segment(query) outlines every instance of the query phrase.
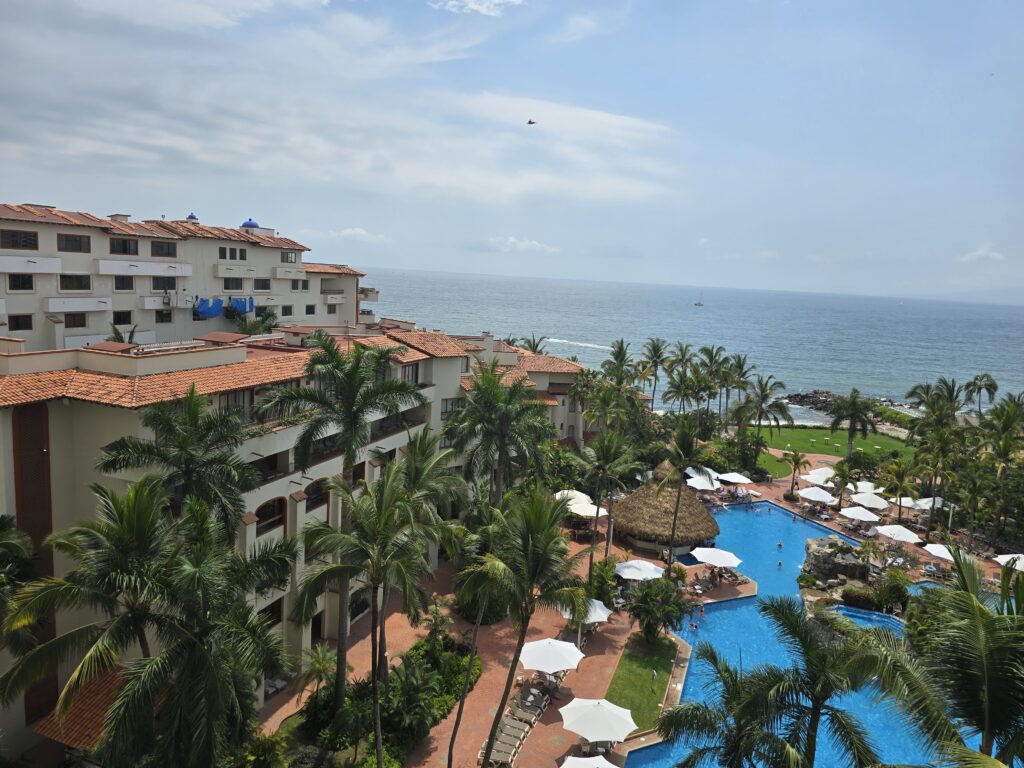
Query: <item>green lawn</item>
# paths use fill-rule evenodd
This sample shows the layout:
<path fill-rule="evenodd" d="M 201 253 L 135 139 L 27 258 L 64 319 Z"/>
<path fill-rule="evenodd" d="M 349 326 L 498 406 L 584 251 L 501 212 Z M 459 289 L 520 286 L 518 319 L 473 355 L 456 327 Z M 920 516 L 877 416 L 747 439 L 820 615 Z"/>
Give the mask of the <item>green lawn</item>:
<path fill-rule="evenodd" d="M 639 730 L 644 731 L 655 727 L 672 670 L 677 647 L 668 637 L 661 637 L 653 644 L 647 644 L 638 632 L 630 637 L 605 697 L 609 701 L 630 710 Z M 652 669 L 657 674 L 652 681 Z"/>
<path fill-rule="evenodd" d="M 826 428 L 800 428 L 784 427 L 769 434 L 766 429 L 761 432 L 769 447 L 785 450 L 794 450 L 804 453 L 823 453 L 843 457 L 846 449 L 846 431 L 840 431 L 833 434 Z M 903 442 L 887 435 L 869 433 L 866 440 L 858 436 L 854 442 L 854 449 L 860 448 L 865 452 L 876 454 L 888 454 L 895 450 L 900 452 L 909 459 L 914 451 Z"/>

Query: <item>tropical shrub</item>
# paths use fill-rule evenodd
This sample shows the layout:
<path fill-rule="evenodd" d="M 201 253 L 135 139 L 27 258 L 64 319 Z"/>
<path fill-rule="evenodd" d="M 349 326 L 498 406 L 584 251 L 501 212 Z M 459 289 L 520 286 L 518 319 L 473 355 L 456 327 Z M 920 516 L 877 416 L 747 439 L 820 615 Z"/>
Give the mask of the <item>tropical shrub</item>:
<path fill-rule="evenodd" d="M 805 572 L 801 572 L 797 578 L 798 586 L 812 588 L 817 583 L 817 579 L 812 574 Z"/>
<path fill-rule="evenodd" d="M 611 606 L 614 599 L 617 595 L 616 565 L 620 562 L 620 558 L 612 556 L 594 563 L 591 581 L 587 588 L 589 597 L 599 600 L 607 606 Z"/>
<path fill-rule="evenodd" d="M 256 731 L 248 743 L 238 753 L 224 763 L 223 768 L 289 768 L 285 737 L 283 733 L 265 735 Z"/>
<path fill-rule="evenodd" d="M 626 607 L 631 618 L 639 624 L 641 633 L 647 642 L 653 642 L 664 629 L 678 630 L 682 625 L 686 617 L 695 610 L 696 604 L 670 581 L 662 578 L 643 582 L 631 592 L 627 600 Z"/>
<path fill-rule="evenodd" d="M 382 768 L 403 768 L 405 754 L 393 746 L 388 744 L 384 744 Z M 371 743 L 363 759 L 359 764 L 358 768 L 378 768 L 376 760 L 375 748 Z"/>
<path fill-rule="evenodd" d="M 884 405 L 876 404 L 874 410 L 875 416 L 880 420 L 885 422 L 908 430 L 912 428 L 917 420 L 915 417 L 907 413 Z"/>
<path fill-rule="evenodd" d="M 875 592 L 872 590 L 851 586 L 847 586 L 842 590 L 841 597 L 843 603 L 849 606 L 866 610 L 878 611 L 880 608 Z"/>
<path fill-rule="evenodd" d="M 910 582 L 908 576 L 902 571 L 898 569 L 888 569 L 880 581 L 875 585 L 874 590 L 876 600 L 881 611 L 890 612 L 896 608 L 903 610 L 906 606 L 910 598 L 909 586 Z"/>

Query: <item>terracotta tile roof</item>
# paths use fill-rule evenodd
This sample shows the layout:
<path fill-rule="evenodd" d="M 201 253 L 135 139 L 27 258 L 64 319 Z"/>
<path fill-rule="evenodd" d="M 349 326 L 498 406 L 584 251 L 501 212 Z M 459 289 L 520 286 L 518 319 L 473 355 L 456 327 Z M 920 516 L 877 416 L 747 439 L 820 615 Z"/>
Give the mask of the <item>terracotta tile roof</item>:
<path fill-rule="evenodd" d="M 91 681 L 78 692 L 70 708 L 61 719 L 52 712 L 33 724 L 32 728 L 39 734 L 66 747 L 77 749 L 92 749 L 98 744 L 102 731 L 106 713 L 114 701 L 122 685 L 118 670 L 110 670 Z"/>
<path fill-rule="evenodd" d="M 452 357 L 466 357 L 466 350 L 453 338 L 444 333 L 421 331 L 407 331 L 391 330 L 386 334 L 391 338 L 405 345 L 421 351 L 433 357 L 441 358 Z"/>
<path fill-rule="evenodd" d="M 286 382 L 302 378 L 309 351 L 256 356 L 240 363 L 139 376 L 124 376 L 74 369 L 31 374 L 0 376 L 0 408 L 61 398 L 66 398 L 125 408 L 138 408 L 182 397 L 194 382 L 199 394 L 211 394 L 246 389 L 261 385 Z"/>
<path fill-rule="evenodd" d="M 493 348 L 495 353 L 515 353 L 521 351 L 516 347 L 511 345 L 501 339 L 495 339 Z"/>
<path fill-rule="evenodd" d="M 525 385 L 529 387 L 535 387 L 535 383 L 529 380 L 527 373 L 523 370 L 515 367 L 507 366 L 499 366 L 498 371 L 502 376 L 502 384 L 509 385 L 520 380 L 525 380 Z M 473 374 L 463 374 L 460 378 L 460 388 L 465 391 L 472 390 Z"/>
<path fill-rule="evenodd" d="M 569 373 L 577 373 L 583 369 L 582 365 L 563 358 L 547 355 L 523 354 L 516 365 L 521 368 L 528 372 Z"/>
<path fill-rule="evenodd" d="M 550 382 L 547 390 L 553 394 L 568 394 L 573 386 L 571 383 L 554 382 Z"/>
<path fill-rule="evenodd" d="M 307 272 L 318 274 L 327 274 L 344 275 L 360 277 L 366 276 L 366 273 L 353 267 L 347 265 L 307 262 L 303 262 L 300 267 Z"/>
<path fill-rule="evenodd" d="M 555 406 L 559 405 L 559 400 L 549 392 L 544 390 L 539 390 L 534 393 L 536 400 L 548 406 Z"/>
<path fill-rule="evenodd" d="M 237 343 L 243 339 L 248 338 L 247 334 L 234 333 L 230 332 L 215 331 L 200 336 L 196 336 L 194 340 L 220 344 L 229 343 Z"/>
<path fill-rule="evenodd" d="M 471 352 L 484 352 L 484 347 L 462 338 L 453 337 L 458 344 L 466 351 Z"/>
<path fill-rule="evenodd" d="M 91 350 L 118 353 L 122 353 L 132 349 L 137 348 L 135 344 L 108 341 L 104 341 L 88 345 L 84 348 Z"/>
<path fill-rule="evenodd" d="M 394 340 L 385 336 L 356 337 L 352 341 L 361 346 L 369 348 L 399 348 L 403 351 L 392 356 L 396 361 L 403 364 L 413 363 L 423 360 L 429 359 L 429 355 L 408 346 L 401 345 Z"/>
<path fill-rule="evenodd" d="M 289 238 L 256 234 L 233 228 L 209 226 L 192 221 L 182 220 L 146 221 L 146 223 L 156 225 L 182 238 L 195 238 L 225 240 L 256 244 L 266 247 L 300 251 L 309 251 L 307 247 L 300 243 Z"/>

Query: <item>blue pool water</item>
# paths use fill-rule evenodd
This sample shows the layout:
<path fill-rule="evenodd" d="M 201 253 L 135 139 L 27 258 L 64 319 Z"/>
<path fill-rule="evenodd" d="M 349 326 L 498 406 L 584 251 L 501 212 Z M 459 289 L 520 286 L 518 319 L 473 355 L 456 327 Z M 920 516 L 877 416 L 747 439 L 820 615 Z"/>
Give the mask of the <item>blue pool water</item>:
<path fill-rule="evenodd" d="M 887 629 L 896 634 L 902 636 L 904 631 L 904 624 L 895 617 L 884 613 L 840 605 L 835 609 L 838 613 L 858 624 L 867 627 L 878 627 Z"/>
<path fill-rule="evenodd" d="M 798 595 L 796 580 L 804 559 L 806 539 L 822 537 L 833 532 L 821 526 L 794 516 L 782 508 L 769 502 L 758 502 L 749 510 L 745 505 L 729 507 L 716 515 L 722 532 L 715 545 L 736 553 L 743 561 L 740 570 L 758 583 L 760 595 Z M 747 669 L 762 663 L 789 664 L 789 657 L 757 610 L 756 599 L 750 598 L 706 606 L 704 618 L 695 632 L 688 627 L 678 634 L 691 645 L 707 640 L 728 660 Z M 867 691 L 848 696 L 841 704 L 865 725 L 882 760 L 889 763 L 926 763 L 928 752 L 895 708 L 883 702 L 879 702 Z M 688 752 L 684 745 L 662 744 L 630 752 L 626 768 L 671 768 Z M 695 664 L 689 669 L 682 693 L 684 699 L 703 699 L 708 678 L 702 664 Z M 824 734 L 820 740 L 816 765 L 830 767 L 843 765 Z"/>

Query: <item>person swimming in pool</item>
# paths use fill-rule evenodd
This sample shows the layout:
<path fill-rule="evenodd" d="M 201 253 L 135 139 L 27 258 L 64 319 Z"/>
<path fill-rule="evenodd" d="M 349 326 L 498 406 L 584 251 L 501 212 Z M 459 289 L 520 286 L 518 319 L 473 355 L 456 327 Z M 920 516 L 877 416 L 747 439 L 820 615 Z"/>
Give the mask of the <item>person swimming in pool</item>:
<path fill-rule="evenodd" d="M 783 566 L 783 564 L 781 560 L 780 559 L 777 563 L 777 568 L 781 569 Z"/>
<path fill-rule="evenodd" d="M 782 541 L 780 540 L 777 544 L 777 549 L 781 551 L 782 550 L 784 545 Z"/>

